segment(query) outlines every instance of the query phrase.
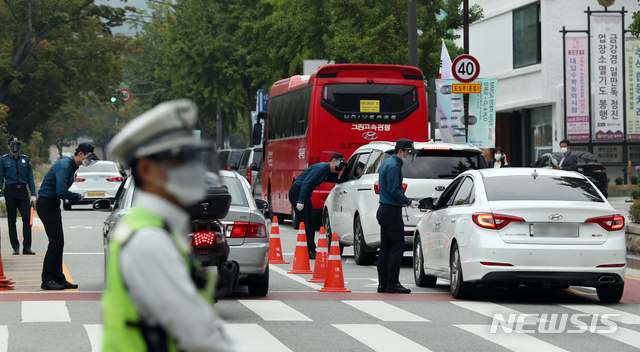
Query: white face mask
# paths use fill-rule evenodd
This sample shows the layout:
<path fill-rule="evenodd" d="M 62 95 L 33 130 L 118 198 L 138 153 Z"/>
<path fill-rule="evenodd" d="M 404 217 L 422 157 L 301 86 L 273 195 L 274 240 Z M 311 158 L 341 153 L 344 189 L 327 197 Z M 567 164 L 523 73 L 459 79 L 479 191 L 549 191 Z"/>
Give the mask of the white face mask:
<path fill-rule="evenodd" d="M 565 147 L 561 147 L 560 149 L 561 153 L 566 154 L 568 150 L 569 149 Z"/>
<path fill-rule="evenodd" d="M 495 159 L 498 161 L 500 161 L 502 157 L 502 155 L 500 154 L 495 154 Z"/>
<path fill-rule="evenodd" d="M 163 187 L 169 193 L 176 197 L 182 206 L 191 206 L 206 198 L 207 185 L 205 176 L 206 168 L 199 161 L 195 160 L 185 163 L 179 167 L 168 169 L 165 168 L 168 180 L 165 182 L 158 181 L 156 184 Z"/>

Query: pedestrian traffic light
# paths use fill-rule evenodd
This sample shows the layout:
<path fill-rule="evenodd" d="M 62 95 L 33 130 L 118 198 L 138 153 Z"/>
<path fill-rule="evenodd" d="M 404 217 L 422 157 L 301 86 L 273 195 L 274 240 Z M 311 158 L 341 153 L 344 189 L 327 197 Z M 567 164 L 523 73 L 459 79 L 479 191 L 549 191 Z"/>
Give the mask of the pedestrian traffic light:
<path fill-rule="evenodd" d="M 117 97 L 116 96 L 112 96 L 110 99 L 111 102 L 114 103 L 117 101 Z"/>

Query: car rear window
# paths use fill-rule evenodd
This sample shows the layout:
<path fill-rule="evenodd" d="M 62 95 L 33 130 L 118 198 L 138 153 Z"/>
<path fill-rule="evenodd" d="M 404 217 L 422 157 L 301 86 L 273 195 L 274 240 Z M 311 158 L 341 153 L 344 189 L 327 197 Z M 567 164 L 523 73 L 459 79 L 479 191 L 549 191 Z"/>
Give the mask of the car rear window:
<path fill-rule="evenodd" d="M 105 163 L 97 163 L 88 167 L 82 166 L 80 166 L 77 172 L 79 173 L 88 172 L 105 172 L 116 173 L 118 172 L 117 168 L 115 164 Z"/>
<path fill-rule="evenodd" d="M 222 176 L 217 180 L 211 177 L 207 177 L 207 183 L 209 186 L 216 187 L 225 186 L 228 190 L 228 191 L 232 198 L 231 205 L 237 206 L 248 207 L 248 202 L 242 187 L 240 180 L 235 177 L 226 176 Z"/>
<path fill-rule="evenodd" d="M 463 172 L 472 169 L 484 168 L 481 158 L 483 158 L 482 154 L 477 152 L 460 151 L 442 150 L 444 151 L 426 150 L 419 150 L 415 158 L 410 157 L 403 165 L 402 171 L 403 177 L 408 178 L 433 179 L 452 179 Z"/>
<path fill-rule="evenodd" d="M 534 177 L 530 175 L 514 175 L 510 176 L 490 177 L 484 178 L 487 197 L 489 201 L 529 200 L 534 201 L 571 201 L 594 202 L 604 202 L 596 190 L 586 179 L 573 177 L 559 176 L 544 176 L 538 175 Z"/>

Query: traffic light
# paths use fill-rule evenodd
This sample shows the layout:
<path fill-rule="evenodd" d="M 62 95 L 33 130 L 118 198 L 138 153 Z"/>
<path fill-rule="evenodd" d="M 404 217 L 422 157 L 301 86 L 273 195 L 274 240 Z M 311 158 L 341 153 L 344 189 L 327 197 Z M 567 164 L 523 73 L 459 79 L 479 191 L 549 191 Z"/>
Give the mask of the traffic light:
<path fill-rule="evenodd" d="M 114 103 L 117 101 L 117 97 L 116 96 L 112 96 L 110 99 L 111 102 Z"/>

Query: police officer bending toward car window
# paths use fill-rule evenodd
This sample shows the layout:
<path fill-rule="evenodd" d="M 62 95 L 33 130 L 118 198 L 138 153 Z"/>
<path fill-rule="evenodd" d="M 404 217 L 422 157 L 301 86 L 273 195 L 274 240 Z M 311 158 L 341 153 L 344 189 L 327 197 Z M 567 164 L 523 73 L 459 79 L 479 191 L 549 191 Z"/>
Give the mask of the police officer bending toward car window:
<path fill-rule="evenodd" d="M 137 189 L 130 212 L 117 223 L 110 239 L 106 270 L 106 288 L 102 299 L 104 323 L 103 351 L 236 351 L 240 349 L 230 338 L 223 323 L 212 307 L 213 293 L 213 282 L 197 274 L 197 263 L 189 258 L 190 247 L 187 239 L 191 215 L 183 208 L 196 204 L 206 197 L 205 172 L 216 170 L 213 164 L 204 165 L 202 155 L 213 155 L 213 144 L 195 138 L 191 132 L 198 116 L 196 104 L 189 100 L 178 100 L 163 103 L 132 120 L 112 139 L 107 148 L 109 156 L 131 167 L 131 173 Z"/>
<path fill-rule="evenodd" d="M 395 154 L 383 163 L 379 172 L 379 206 L 376 217 L 381 228 L 381 242 L 377 267 L 379 284 L 376 292 L 397 293 L 408 293 L 412 291 L 402 286 L 399 281 L 399 273 L 404 250 L 404 223 L 402 219 L 402 210 L 404 206 L 418 207 L 418 202 L 405 197 L 402 185 L 403 178 L 402 171 L 402 166 L 409 156 L 417 153 L 410 139 L 399 139 L 395 146 Z"/>
<path fill-rule="evenodd" d="M 20 251 L 20 244 L 17 235 L 16 221 L 18 208 L 22 217 L 23 231 L 23 254 L 33 255 L 36 253 L 31 250 L 32 240 L 32 229 L 30 223 L 30 200 L 32 204 L 37 200 L 35 196 L 36 192 L 34 181 L 32 168 L 29 157 L 23 154 L 20 154 L 21 144 L 17 137 L 11 137 L 8 142 L 10 153 L 3 155 L 0 159 L 0 202 L 6 205 L 10 241 L 13 249 L 13 255 L 19 255 Z M 31 197 L 29 200 L 29 194 L 27 190 L 27 184 L 31 191 Z M 1 188 L 4 182 L 4 189 Z"/>
<path fill-rule="evenodd" d="M 318 163 L 309 167 L 299 175 L 289 190 L 289 200 L 297 218 L 305 224 L 305 230 L 308 250 L 309 252 L 309 259 L 315 259 L 316 255 L 314 214 L 312 201 L 311 198 L 313 190 L 319 186 L 324 181 L 330 172 L 338 172 L 344 167 L 344 155 L 337 153 L 333 153 L 330 158 L 330 161 L 326 163 Z"/>
<path fill-rule="evenodd" d="M 49 290 L 78 289 L 78 284 L 68 282 L 63 272 L 63 257 L 64 237 L 60 204 L 62 199 L 82 200 L 85 195 L 68 191 L 74 181 L 76 171 L 80 165 L 88 166 L 99 159 L 93 152 L 95 147 L 87 143 L 81 143 L 75 151 L 74 156 L 58 160 L 49 170 L 42 181 L 36 206 L 38 215 L 43 223 L 49 242 L 43 264 L 41 289 Z"/>

